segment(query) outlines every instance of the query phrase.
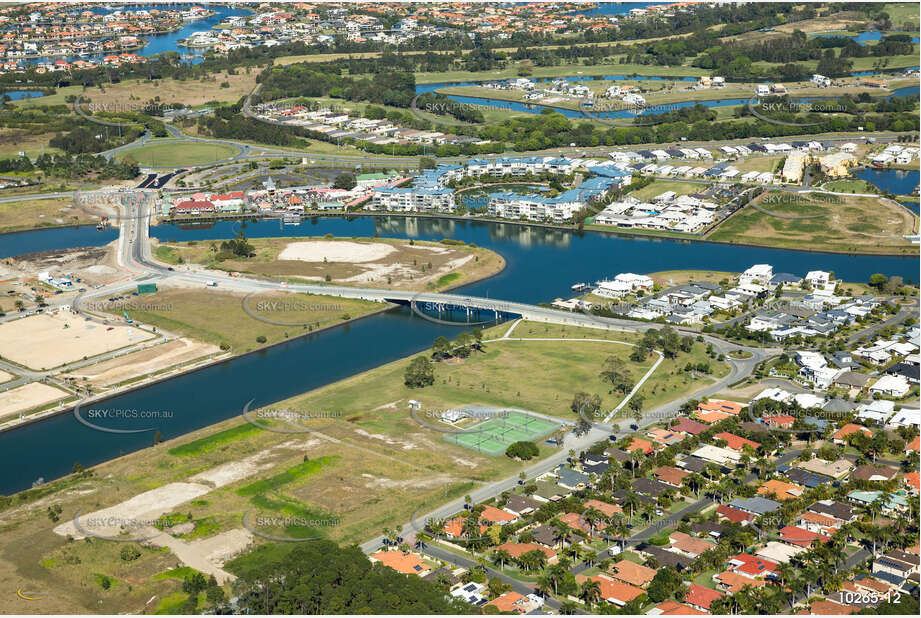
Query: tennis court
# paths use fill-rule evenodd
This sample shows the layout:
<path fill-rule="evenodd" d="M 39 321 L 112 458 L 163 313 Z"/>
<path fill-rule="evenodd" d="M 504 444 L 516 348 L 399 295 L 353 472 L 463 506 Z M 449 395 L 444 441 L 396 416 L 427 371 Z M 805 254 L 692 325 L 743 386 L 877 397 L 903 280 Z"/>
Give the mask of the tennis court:
<path fill-rule="evenodd" d="M 463 432 L 450 434 L 444 438 L 454 444 L 493 456 L 503 454 L 510 444 L 520 441 L 534 441 L 548 435 L 560 426 L 554 422 L 514 411 L 497 410 L 496 415 L 464 430 Z"/>

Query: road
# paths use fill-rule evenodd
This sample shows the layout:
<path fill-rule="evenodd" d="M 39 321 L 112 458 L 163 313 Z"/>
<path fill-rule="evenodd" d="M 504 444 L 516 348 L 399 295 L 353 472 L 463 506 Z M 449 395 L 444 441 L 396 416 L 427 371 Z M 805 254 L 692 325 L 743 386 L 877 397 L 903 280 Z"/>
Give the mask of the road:
<path fill-rule="evenodd" d="M 120 232 L 116 252 L 117 265 L 129 274 L 126 279 L 85 293 L 74 304 L 75 309 L 83 311 L 82 304 L 94 298 L 111 296 L 132 288 L 140 281 L 162 282 L 175 280 L 200 284 L 203 288 L 206 281 L 216 280 L 220 287 L 246 292 L 281 290 L 385 301 L 397 300 L 457 304 L 519 314 L 526 319 L 596 328 L 641 332 L 660 325 L 573 313 L 514 302 L 452 294 L 421 293 L 337 286 L 295 285 L 282 286 L 280 282 L 260 281 L 210 272 L 174 271 L 155 262 L 151 256 L 149 237 L 150 204 L 141 192 L 132 192 L 124 205 L 126 214 L 119 218 Z M 728 375 L 692 395 L 698 397 L 714 393 L 751 374 L 757 362 L 778 351 L 749 348 L 706 335 L 703 340 L 713 345 L 717 352 L 726 354 L 731 369 Z M 524 470 L 527 478 L 534 478 L 552 470 L 567 459 L 569 450 L 579 452 L 600 441 L 608 439 L 611 434 L 621 437 L 629 433 L 603 423 L 595 423 L 588 432 L 580 436 L 568 432 L 558 452 Z M 464 499 L 456 499 L 430 512 L 415 517 L 403 527 L 407 534 L 420 530 L 426 520 L 445 518 L 463 510 Z M 519 478 L 516 474 L 471 490 L 470 495 L 473 503 L 482 502 L 518 485 Z M 677 401 L 646 412 L 638 425 L 645 427 L 662 421 L 676 413 L 682 401 Z M 382 547 L 383 537 L 377 537 L 361 545 L 362 550 L 369 553 Z M 732 359 L 727 355 L 734 350 L 748 350 L 753 355 L 748 359 Z M 499 574 L 505 580 L 520 588 L 521 583 Z M 691 334 L 699 334 L 689 329 L 678 329 Z"/>

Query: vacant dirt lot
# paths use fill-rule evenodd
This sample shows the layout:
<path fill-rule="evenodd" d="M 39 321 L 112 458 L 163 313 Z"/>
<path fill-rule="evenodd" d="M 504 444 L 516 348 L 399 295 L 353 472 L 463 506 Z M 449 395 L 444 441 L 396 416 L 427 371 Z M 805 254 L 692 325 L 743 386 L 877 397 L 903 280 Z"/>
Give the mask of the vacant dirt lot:
<path fill-rule="evenodd" d="M 107 387 L 135 377 L 156 372 L 180 364 L 207 356 L 220 353 L 220 349 L 216 346 L 182 338 L 158 345 L 117 358 L 108 360 L 67 373 L 61 376 L 81 380 L 85 378 L 92 385 L 98 387 Z"/>
<path fill-rule="evenodd" d="M 0 393 L 0 417 L 32 409 L 53 402 L 68 398 L 69 394 L 57 388 L 38 382 L 33 382 Z M 0 381 L 7 381 L 1 377 Z"/>
<path fill-rule="evenodd" d="M 0 325 L 0 356 L 33 369 L 48 369 L 151 339 L 154 335 L 132 327 L 124 326 L 108 326 L 89 321 L 70 313 L 59 312 L 54 315 L 44 314 L 34 315 Z"/>

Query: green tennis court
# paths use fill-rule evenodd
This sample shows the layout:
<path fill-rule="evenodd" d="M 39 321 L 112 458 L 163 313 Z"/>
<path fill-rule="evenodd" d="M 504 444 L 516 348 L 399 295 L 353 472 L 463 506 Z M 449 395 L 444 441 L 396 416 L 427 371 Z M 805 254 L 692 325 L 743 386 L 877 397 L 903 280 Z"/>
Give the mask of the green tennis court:
<path fill-rule="evenodd" d="M 467 429 L 463 432 L 447 435 L 445 439 L 454 444 L 493 456 L 503 454 L 510 444 L 520 441 L 533 441 L 549 434 L 560 426 L 554 422 L 517 412 L 503 411 L 496 416 L 483 421 Z"/>

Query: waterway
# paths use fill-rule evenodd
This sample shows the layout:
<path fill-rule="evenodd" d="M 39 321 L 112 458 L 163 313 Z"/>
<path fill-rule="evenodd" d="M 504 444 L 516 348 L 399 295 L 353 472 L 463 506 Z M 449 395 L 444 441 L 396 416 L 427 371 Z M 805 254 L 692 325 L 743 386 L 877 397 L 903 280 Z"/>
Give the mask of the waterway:
<path fill-rule="evenodd" d="M 215 26 L 232 16 L 251 15 L 251 11 L 241 7 L 188 3 L 190 4 L 172 4 L 167 8 L 174 9 L 180 9 L 195 6 L 203 6 L 213 11 L 213 15 L 193 21 L 185 22 L 183 26 L 176 31 L 164 34 L 146 36 L 147 44 L 139 50 L 132 52 L 144 56 L 168 52 L 177 52 L 184 56 L 190 56 L 189 62 L 196 64 L 203 60 L 205 49 L 182 47 L 177 43 L 195 32 L 211 30 Z M 25 61 L 30 64 L 64 59 L 70 62 L 80 59 L 99 61 L 109 53 L 84 56 L 30 58 Z M 163 5 L 129 5 L 128 11 L 163 9 Z M 114 12 L 114 10 L 97 7 L 93 11 L 102 15 Z"/>
<path fill-rule="evenodd" d="M 244 230 L 249 237 L 312 236 L 373 236 L 438 240 L 452 237 L 497 251 L 507 260 L 506 270 L 494 277 L 465 287 L 458 293 L 535 303 L 570 294 L 570 286 L 576 281 L 594 281 L 628 271 L 643 273 L 673 269 L 714 269 L 739 271 L 755 263 L 773 263 L 775 271 L 799 273 L 815 269 L 833 270 L 840 279 L 865 282 L 873 272 L 917 278 L 917 258 L 836 255 L 694 242 L 624 237 L 594 232 L 581 233 L 530 226 L 428 218 L 364 217 L 350 218 L 312 218 L 296 226 L 280 226 L 276 220 L 248 223 Z M 455 336 L 457 328 L 437 325 L 411 315 L 406 309 L 398 309 L 339 328 L 316 334 L 117 397 L 93 408 L 168 411 L 172 417 L 151 424 L 139 419 L 95 422 L 118 428 L 157 428 L 166 440 L 240 414 L 244 404 L 252 399 L 261 407 L 423 350 L 439 335 Z M 69 473 L 76 460 L 87 467 L 150 445 L 154 431 L 134 435 L 105 433 L 86 428 L 68 413 L 0 434 L 0 465 L 11 472 L 0 477 L 0 493 L 7 494 L 27 488 L 39 478 L 50 480 Z M 115 234 L 84 227 L 42 230 L 0 237 L 0 246 L 8 256 L 7 246 L 27 247 L 31 250 L 105 244 Z M 209 228 L 183 229 L 175 224 L 152 227 L 152 236 L 166 240 L 205 240 L 232 237 L 240 223 L 220 222 Z"/>
<path fill-rule="evenodd" d="M 447 94 L 448 98 L 466 105 L 517 112 L 540 114 L 545 107 L 568 118 L 607 118 L 626 119 L 645 114 L 658 114 L 701 105 L 710 108 L 747 105 L 758 97 L 744 98 L 731 97 L 708 100 L 697 100 L 679 101 L 663 104 L 652 104 L 648 107 L 638 111 L 634 109 L 622 109 L 614 111 L 603 111 L 589 109 L 577 110 L 543 104 L 511 101 L 482 97 Z M 483 82 L 443 82 L 416 85 L 416 93 L 422 93 L 449 87 L 482 85 Z M 909 86 L 894 90 L 882 98 L 903 97 L 918 93 L 918 86 Z M 835 96 L 814 96 L 790 99 L 795 103 L 800 104 L 837 99 Z M 623 75 L 598 76 L 598 78 L 623 79 L 635 79 L 634 77 Z M 570 81 L 591 80 L 596 78 L 575 76 L 564 78 Z M 685 79 L 695 82 L 695 78 L 674 78 L 658 77 L 663 80 L 680 80 Z M 571 99 L 573 103 L 578 103 L 578 99 Z"/>
<path fill-rule="evenodd" d="M 869 182 L 882 190 L 887 191 L 894 195 L 911 195 L 912 193 L 919 184 L 919 171 L 901 170 L 888 169 L 884 170 L 867 167 L 858 171 L 855 176 Z"/>

